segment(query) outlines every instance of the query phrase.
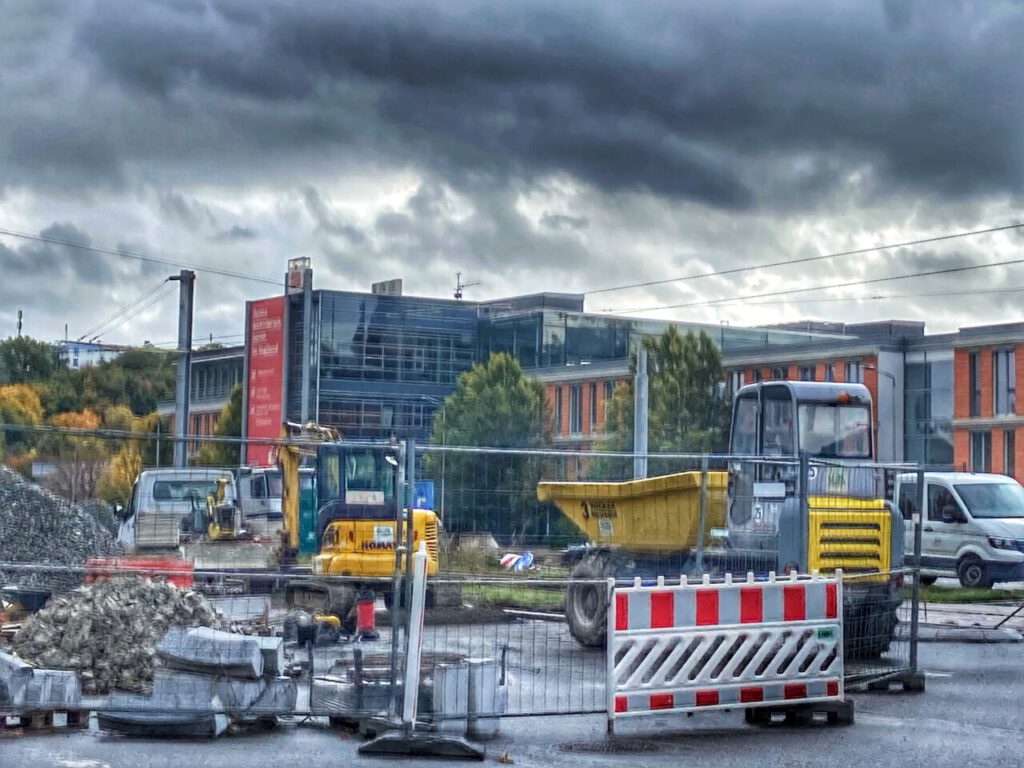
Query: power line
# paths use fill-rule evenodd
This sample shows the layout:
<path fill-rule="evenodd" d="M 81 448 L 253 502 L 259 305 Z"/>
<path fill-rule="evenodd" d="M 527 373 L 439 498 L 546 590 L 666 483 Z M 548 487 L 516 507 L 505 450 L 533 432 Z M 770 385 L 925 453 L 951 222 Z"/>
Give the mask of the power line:
<path fill-rule="evenodd" d="M 99 333 L 103 328 L 159 290 L 168 280 L 163 279 L 149 289 L 140 296 L 119 308 L 119 309 L 90 328 L 77 338 L 77 342 L 87 338 Z"/>
<path fill-rule="evenodd" d="M 807 299 L 783 300 L 756 302 L 747 302 L 746 306 L 761 306 L 783 304 L 798 304 L 831 303 L 851 301 L 879 301 L 906 298 L 949 296 L 981 295 L 1005 293 L 1017 293 L 1024 292 L 1024 286 L 1004 288 L 923 292 L 862 296 L 840 297 L 828 297 Z"/>
<path fill-rule="evenodd" d="M 201 272 L 271 284 L 281 287 L 282 283 L 280 279 L 274 279 L 213 267 L 196 266 L 122 249 L 112 249 L 103 247 L 87 245 L 77 242 L 49 236 L 37 235 L 12 230 L 0 227 L 0 234 L 45 243 L 65 246 L 87 251 L 126 258 L 173 267 Z"/>
<path fill-rule="evenodd" d="M 779 261 L 683 276 L 621 285 L 583 291 L 585 295 L 596 294 L 698 279 L 709 277 L 730 275 L 744 272 L 819 261 L 899 248 L 926 244 L 979 235 L 1024 228 L 1024 222 L 1014 224 L 949 234 L 927 238 L 819 255 Z"/>
<path fill-rule="evenodd" d="M 893 276 L 792 289 L 700 301 L 650 307 L 641 307 L 619 310 L 621 312 L 640 312 L 714 305 L 736 302 L 744 302 L 750 299 L 765 298 L 841 288 L 882 283 L 905 279 L 943 274 L 959 273 L 969 271 L 1024 263 L 1024 258 L 1019 258 L 986 264 L 965 265 Z"/>

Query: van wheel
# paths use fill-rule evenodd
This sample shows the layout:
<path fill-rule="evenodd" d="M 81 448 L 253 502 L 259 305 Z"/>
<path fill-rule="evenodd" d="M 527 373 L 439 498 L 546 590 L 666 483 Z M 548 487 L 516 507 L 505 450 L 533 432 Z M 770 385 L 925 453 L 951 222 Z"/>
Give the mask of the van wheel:
<path fill-rule="evenodd" d="M 936 583 L 938 577 L 933 575 L 920 575 L 920 583 L 925 586 L 930 586 Z"/>
<path fill-rule="evenodd" d="M 992 578 L 988 576 L 986 569 L 982 561 L 975 557 L 969 557 L 964 559 L 959 563 L 957 571 L 960 582 L 963 587 L 972 588 L 991 588 L 994 582 Z"/>

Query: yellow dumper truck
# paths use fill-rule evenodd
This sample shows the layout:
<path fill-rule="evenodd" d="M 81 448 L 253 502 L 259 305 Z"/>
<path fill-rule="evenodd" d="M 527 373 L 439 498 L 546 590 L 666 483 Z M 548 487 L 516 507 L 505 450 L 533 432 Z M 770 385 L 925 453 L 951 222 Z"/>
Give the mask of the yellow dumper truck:
<path fill-rule="evenodd" d="M 588 537 L 590 546 L 570 551 L 575 565 L 566 601 L 566 615 L 572 636 L 583 645 L 598 646 L 605 641 L 606 594 L 598 579 L 733 573 L 741 575 L 817 571 L 827 574 L 841 568 L 844 574 L 844 613 L 847 657 L 874 658 L 887 651 L 896 627 L 902 587 L 903 523 L 898 511 L 884 499 L 884 477 L 873 461 L 871 396 L 864 385 L 773 381 L 744 386 L 734 401 L 729 455 L 711 463 L 727 465 L 725 471 L 696 471 L 619 483 L 539 483 L 538 499 L 555 503 Z"/>

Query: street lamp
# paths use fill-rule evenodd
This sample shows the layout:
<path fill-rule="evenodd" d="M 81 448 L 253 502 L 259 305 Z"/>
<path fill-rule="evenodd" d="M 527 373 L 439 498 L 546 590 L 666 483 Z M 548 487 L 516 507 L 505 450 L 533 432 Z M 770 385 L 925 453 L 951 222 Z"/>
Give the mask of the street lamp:
<path fill-rule="evenodd" d="M 868 364 L 863 367 L 867 370 L 872 370 L 879 374 L 889 378 L 892 388 L 892 410 L 893 414 L 892 435 L 892 462 L 898 461 L 897 455 L 896 422 L 896 376 L 890 372 L 881 369 L 876 365 L 872 364 Z"/>

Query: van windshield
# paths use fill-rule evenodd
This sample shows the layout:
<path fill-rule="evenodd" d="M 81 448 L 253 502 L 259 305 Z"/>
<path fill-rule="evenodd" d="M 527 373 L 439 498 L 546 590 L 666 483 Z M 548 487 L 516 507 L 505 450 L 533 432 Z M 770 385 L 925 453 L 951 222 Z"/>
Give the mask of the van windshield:
<path fill-rule="evenodd" d="M 1006 483 L 997 483 L 959 484 L 954 486 L 971 515 L 976 518 L 1024 518 L 1024 487 L 1014 481 Z"/>

